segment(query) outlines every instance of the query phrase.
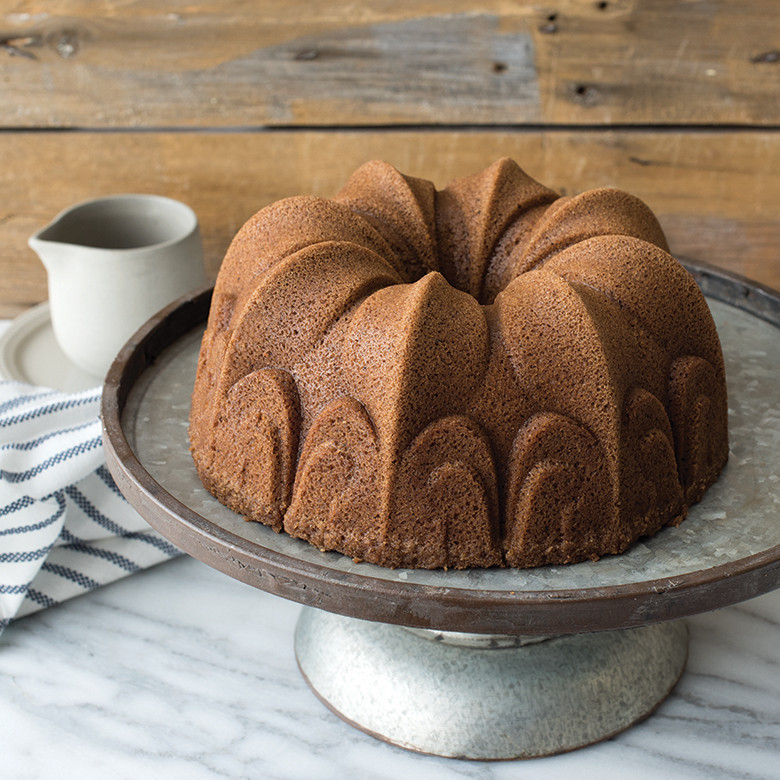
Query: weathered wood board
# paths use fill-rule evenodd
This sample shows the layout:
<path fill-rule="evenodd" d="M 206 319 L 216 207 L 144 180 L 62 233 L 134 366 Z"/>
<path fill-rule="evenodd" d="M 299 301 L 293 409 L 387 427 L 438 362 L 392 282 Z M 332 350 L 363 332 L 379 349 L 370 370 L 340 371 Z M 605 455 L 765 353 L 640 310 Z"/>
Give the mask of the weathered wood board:
<path fill-rule="evenodd" d="M 476 172 L 500 156 L 512 156 L 532 175 L 565 195 L 597 186 L 617 186 L 639 195 L 657 212 L 674 251 L 725 267 L 780 288 L 780 223 L 776 206 L 780 200 L 780 177 L 764 175 L 767 170 L 780 170 L 780 146 L 773 132 L 722 131 L 659 132 L 651 131 L 406 131 L 372 130 L 330 131 L 309 130 L 256 133 L 12 133 L 1 139 L 0 191 L 3 199 L 0 275 L 4 303 L 20 307 L 46 298 L 44 272 L 26 243 L 28 235 L 45 224 L 58 211 L 79 200 L 113 192 L 156 192 L 186 201 L 200 217 L 210 272 L 214 273 L 232 236 L 248 217 L 267 203 L 296 193 L 334 195 L 355 167 L 369 159 L 382 158 L 413 175 L 430 178 L 441 188 L 453 177 Z"/>
<path fill-rule="evenodd" d="M 3 71 L 0 89 L 4 125 L 18 127 L 162 127 L 333 126 L 406 124 L 746 124 L 777 125 L 780 121 L 780 12 L 776 0 L 686 0 L 562 0 L 542 4 L 509 0 L 391 1 L 351 3 L 316 0 L 266 0 L 259 2 L 154 3 L 146 1 L 96 4 L 87 0 L 55 0 L 46 4 L 18 3 L 0 19 Z"/>

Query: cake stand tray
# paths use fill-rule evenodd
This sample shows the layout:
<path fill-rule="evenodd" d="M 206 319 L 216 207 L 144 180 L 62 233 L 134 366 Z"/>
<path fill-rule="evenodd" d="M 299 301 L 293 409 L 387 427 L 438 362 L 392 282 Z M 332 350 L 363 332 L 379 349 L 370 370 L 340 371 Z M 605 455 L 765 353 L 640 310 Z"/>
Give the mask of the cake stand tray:
<path fill-rule="evenodd" d="M 318 696 L 344 719 L 374 735 L 411 749 L 447 756 L 475 758 L 515 758 L 554 754 L 609 737 L 651 713 L 671 690 L 686 664 L 687 631 L 681 618 L 739 602 L 774 589 L 780 584 L 780 294 L 703 264 L 685 263 L 707 295 L 723 345 L 729 390 L 730 460 L 721 477 L 678 528 L 667 528 L 621 555 L 569 566 L 454 571 L 390 570 L 329 553 L 255 523 L 249 523 L 217 502 L 202 487 L 190 457 L 187 430 L 191 390 L 211 294 L 207 288 L 184 297 L 148 321 L 119 353 L 105 381 L 102 413 L 107 463 L 122 492 L 151 525 L 185 552 L 245 583 L 306 605 L 296 630 L 296 653 L 303 674 Z"/>

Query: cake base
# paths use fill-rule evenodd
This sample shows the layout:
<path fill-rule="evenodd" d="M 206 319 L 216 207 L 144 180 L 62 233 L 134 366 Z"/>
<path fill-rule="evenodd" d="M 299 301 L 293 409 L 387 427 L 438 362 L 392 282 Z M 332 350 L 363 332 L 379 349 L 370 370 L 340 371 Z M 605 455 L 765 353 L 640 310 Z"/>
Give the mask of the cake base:
<path fill-rule="evenodd" d="M 445 757 L 484 760 L 531 758 L 557 754 L 605 740 L 651 714 L 671 691 L 683 671 L 687 656 L 688 632 L 683 620 L 628 629 L 550 637 L 517 637 L 413 629 L 350 618 L 306 607 L 298 621 L 295 637 L 296 654 L 301 673 L 318 697 L 336 714 L 354 726 L 378 738 L 410 750 Z"/>

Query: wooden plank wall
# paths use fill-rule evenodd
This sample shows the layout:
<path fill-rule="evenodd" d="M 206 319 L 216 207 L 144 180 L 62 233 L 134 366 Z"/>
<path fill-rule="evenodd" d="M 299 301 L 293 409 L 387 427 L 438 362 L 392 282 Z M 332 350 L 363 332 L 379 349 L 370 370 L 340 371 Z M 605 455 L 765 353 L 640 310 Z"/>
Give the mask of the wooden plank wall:
<path fill-rule="evenodd" d="M 6 2 L 0 18 L 0 316 L 9 316 L 46 297 L 45 275 L 26 238 L 62 209 L 82 199 L 115 192 L 156 192 L 189 202 L 201 219 L 209 269 L 214 274 L 232 234 L 256 209 L 283 196 L 300 193 L 333 194 L 360 162 L 379 157 L 442 186 L 453 177 L 477 171 L 500 156 L 512 156 L 533 176 L 565 194 L 597 186 L 618 186 L 641 196 L 658 214 L 674 252 L 729 268 L 780 289 L 780 4 L 775 0 L 564 0 L 533 4 L 516 0 L 385 2 L 294 0 L 93 3 L 89 0 L 51 0 L 47 2 Z"/>

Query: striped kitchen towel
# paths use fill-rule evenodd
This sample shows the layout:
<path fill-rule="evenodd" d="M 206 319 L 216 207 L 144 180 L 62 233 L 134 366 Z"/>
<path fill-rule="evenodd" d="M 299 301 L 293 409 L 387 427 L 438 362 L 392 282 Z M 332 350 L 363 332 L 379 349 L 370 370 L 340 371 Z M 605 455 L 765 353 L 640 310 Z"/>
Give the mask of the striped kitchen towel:
<path fill-rule="evenodd" d="M 121 495 L 107 469 L 103 453 L 99 415 L 101 387 L 75 393 L 66 393 L 14 381 L 0 381 L 0 634 L 13 618 L 26 615 L 93 589 L 180 554 L 178 550 L 151 528 Z"/>

